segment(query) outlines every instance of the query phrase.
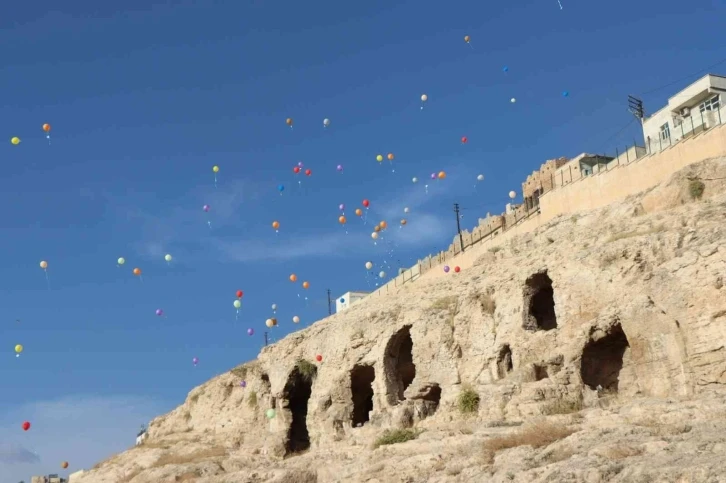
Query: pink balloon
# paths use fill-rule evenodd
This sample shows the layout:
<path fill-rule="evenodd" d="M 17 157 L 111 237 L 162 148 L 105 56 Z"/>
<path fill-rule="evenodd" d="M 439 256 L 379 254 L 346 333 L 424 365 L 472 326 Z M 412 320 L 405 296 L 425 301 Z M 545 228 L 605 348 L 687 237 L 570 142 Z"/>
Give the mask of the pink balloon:
<path fill-rule="evenodd" d="M 208 205 L 204 205 L 203 208 L 204 211 L 207 212 L 210 210 L 210 206 Z"/>

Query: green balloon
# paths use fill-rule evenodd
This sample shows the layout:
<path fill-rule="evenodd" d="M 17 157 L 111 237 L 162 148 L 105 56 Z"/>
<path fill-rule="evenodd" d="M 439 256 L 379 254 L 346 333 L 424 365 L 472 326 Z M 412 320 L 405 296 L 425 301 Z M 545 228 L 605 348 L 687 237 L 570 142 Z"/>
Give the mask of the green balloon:
<path fill-rule="evenodd" d="M 266 412 L 266 416 L 268 419 L 272 419 L 275 417 L 275 413 L 276 414 L 274 409 L 268 409 Z"/>

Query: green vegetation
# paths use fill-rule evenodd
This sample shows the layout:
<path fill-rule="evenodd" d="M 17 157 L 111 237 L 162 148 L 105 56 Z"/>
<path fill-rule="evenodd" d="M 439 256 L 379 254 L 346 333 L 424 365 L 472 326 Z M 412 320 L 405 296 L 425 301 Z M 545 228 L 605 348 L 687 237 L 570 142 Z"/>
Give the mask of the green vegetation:
<path fill-rule="evenodd" d="M 705 190 L 705 184 L 701 180 L 695 179 L 691 179 L 689 182 L 689 194 L 693 200 L 700 200 L 702 197 Z"/>
<path fill-rule="evenodd" d="M 317 367 L 312 363 L 304 359 L 297 360 L 295 367 L 301 376 L 308 382 L 312 381 L 312 379 L 316 376 L 317 372 Z"/>
<path fill-rule="evenodd" d="M 251 408 L 256 407 L 258 402 L 257 397 L 257 393 L 253 390 L 249 392 L 248 399 L 248 404 Z"/>
<path fill-rule="evenodd" d="M 477 392 L 470 388 L 465 388 L 459 395 L 457 401 L 457 405 L 460 412 L 466 414 L 474 413 L 478 411 L 480 401 L 480 397 Z"/>
<path fill-rule="evenodd" d="M 420 433 L 410 429 L 398 429 L 394 430 L 386 430 L 376 441 L 374 445 L 375 448 L 386 445 L 402 443 L 416 439 Z"/>

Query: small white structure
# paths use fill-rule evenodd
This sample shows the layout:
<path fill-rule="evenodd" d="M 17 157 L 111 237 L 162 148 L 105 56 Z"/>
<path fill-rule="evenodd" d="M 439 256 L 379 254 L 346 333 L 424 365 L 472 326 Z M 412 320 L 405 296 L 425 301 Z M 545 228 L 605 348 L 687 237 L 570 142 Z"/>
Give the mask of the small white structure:
<path fill-rule="evenodd" d="M 712 74 L 707 74 L 681 91 L 669 98 L 666 106 L 642 120 L 642 125 L 646 148 L 650 153 L 657 152 L 668 147 L 684 138 L 695 135 L 726 120 L 721 118 L 721 107 L 722 93 L 726 93 L 726 77 Z"/>
<path fill-rule="evenodd" d="M 352 291 L 354 292 L 348 292 L 336 298 L 336 313 L 339 313 L 349 307 L 353 304 L 361 300 L 367 296 L 369 292 Z"/>
<path fill-rule="evenodd" d="M 146 428 L 143 425 L 142 427 L 138 434 L 137 433 L 136 442 L 136 446 L 140 446 L 147 439 L 148 435 Z"/>

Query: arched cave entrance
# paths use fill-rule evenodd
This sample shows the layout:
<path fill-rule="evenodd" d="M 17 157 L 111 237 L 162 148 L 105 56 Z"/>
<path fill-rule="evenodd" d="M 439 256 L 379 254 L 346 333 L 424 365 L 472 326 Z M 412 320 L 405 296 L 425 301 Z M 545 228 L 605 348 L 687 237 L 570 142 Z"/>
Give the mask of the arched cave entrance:
<path fill-rule="evenodd" d="M 504 345 L 500 350 L 497 359 L 497 368 L 498 378 L 501 379 L 505 378 L 507 374 L 513 371 L 512 353 L 509 345 Z"/>
<path fill-rule="evenodd" d="M 554 294 L 552 282 L 546 270 L 533 275 L 526 280 L 524 290 L 524 302 L 525 308 L 523 326 L 526 330 L 543 330 L 547 331 L 557 328 L 557 322 L 555 310 Z"/>
<path fill-rule="evenodd" d="M 407 325 L 398 331 L 389 341 L 386 348 L 385 357 L 384 368 L 388 392 L 389 402 L 392 404 L 405 400 L 404 393 L 414 379 L 416 374 L 416 370 L 412 355 L 413 343 L 410 332 L 411 325 Z"/>
<path fill-rule="evenodd" d="M 375 378 L 375 370 L 373 366 L 369 365 L 355 365 L 351 371 L 350 375 L 351 379 L 351 389 L 353 404 L 352 425 L 355 427 L 361 426 L 370 420 L 370 413 L 373 409 L 373 399 L 374 393 L 372 385 Z"/>
<path fill-rule="evenodd" d="M 308 402 L 312 392 L 312 385 L 314 373 L 300 369 L 300 363 L 297 364 L 290 374 L 283 392 L 283 397 L 287 400 L 288 408 L 292 414 L 292 421 L 289 428 L 287 440 L 285 448 L 287 454 L 303 451 L 310 447 L 310 442 L 306 419 L 308 410 Z M 306 363 L 314 368 L 315 366 L 308 362 Z"/>
<path fill-rule="evenodd" d="M 623 365 L 623 359 L 625 352 L 629 347 L 627 338 L 620 324 L 616 324 L 611 328 L 606 336 L 596 341 L 590 340 L 585 346 L 582 354 L 580 371 L 582 380 L 589 388 L 595 390 L 600 386 L 604 392 L 618 393 L 619 376 Z"/>

